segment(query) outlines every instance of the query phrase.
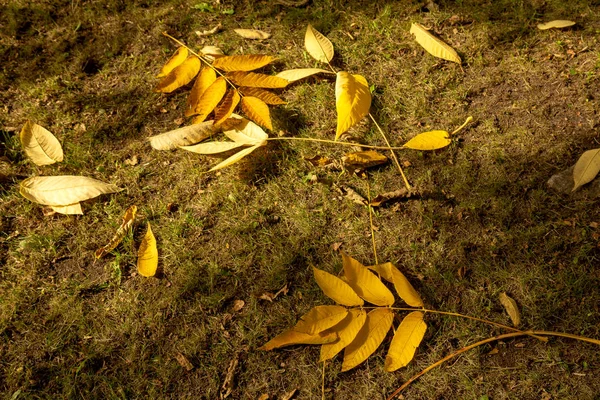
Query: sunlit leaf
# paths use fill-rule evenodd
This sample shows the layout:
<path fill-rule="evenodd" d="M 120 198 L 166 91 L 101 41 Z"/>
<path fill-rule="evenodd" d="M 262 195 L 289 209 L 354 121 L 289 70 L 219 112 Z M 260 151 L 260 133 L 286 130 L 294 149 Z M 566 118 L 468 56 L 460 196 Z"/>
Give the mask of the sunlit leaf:
<path fill-rule="evenodd" d="M 224 134 L 232 140 L 237 143 L 248 145 L 253 145 L 262 146 L 266 144 L 268 136 L 262 128 L 251 121 L 236 114 L 232 114 L 233 117 L 242 120 L 231 129 L 224 131 Z"/>
<path fill-rule="evenodd" d="M 276 75 L 277 77 L 285 79 L 289 82 L 294 82 L 316 74 L 322 73 L 331 75 L 334 73 L 325 69 L 315 68 L 302 68 L 300 69 L 296 69 L 286 70 L 281 72 Z"/>
<path fill-rule="evenodd" d="M 179 148 L 199 154 L 208 155 L 217 154 L 229 151 L 241 147 L 245 145 L 244 143 L 228 142 L 207 142 L 189 146 L 183 146 Z"/>
<path fill-rule="evenodd" d="M 517 327 L 520 325 L 520 314 L 518 306 L 515 300 L 509 297 L 506 293 L 502 292 L 499 297 L 501 303 L 504 307 L 509 315 L 510 318 L 514 326 Z"/>
<path fill-rule="evenodd" d="M 358 295 L 366 301 L 379 306 L 389 306 L 393 304 L 395 300 L 393 295 L 390 291 L 381 281 L 377 276 L 359 262 L 342 252 L 344 275 L 348 284 Z"/>
<path fill-rule="evenodd" d="M 346 72 L 342 71 L 337 73 L 335 92 L 336 98 L 337 121 L 336 140 L 345 132 L 356 124 L 365 116 L 369 113 L 371 102 L 371 96 L 367 81 L 360 75 L 352 75 Z"/>
<path fill-rule="evenodd" d="M 384 339 L 392 325 L 394 313 L 390 308 L 377 308 L 368 313 L 366 321 L 354 339 L 345 349 L 342 367 L 342 372 L 347 371 L 357 366 L 363 362 L 372 354 L 376 351 Z"/>
<path fill-rule="evenodd" d="M 157 78 L 161 78 L 166 76 L 175 68 L 184 62 L 188 56 L 188 49 L 182 46 L 177 49 L 172 56 L 162 68 L 160 72 L 157 76 Z"/>
<path fill-rule="evenodd" d="M 287 86 L 289 82 L 286 80 L 273 75 L 268 75 L 250 72 L 241 72 L 229 72 L 226 76 L 230 81 L 240 86 L 267 88 L 282 88 Z"/>
<path fill-rule="evenodd" d="M 334 305 L 323 305 L 321 306 L 317 306 L 311 309 L 307 314 L 303 315 L 294 328 L 296 331 L 309 334 L 316 334 L 334 326 L 344 319 L 348 313 L 348 311 L 345 307 Z"/>
<path fill-rule="evenodd" d="M 20 139 L 23 149 L 26 154 L 35 164 L 40 166 L 52 164 L 63 160 L 63 151 L 60 143 L 54 135 L 46 129 L 41 126 L 30 121 L 27 121 L 20 132 Z"/>
<path fill-rule="evenodd" d="M 154 136 L 148 138 L 152 147 L 158 150 L 171 150 L 180 147 L 198 143 L 212 136 L 218 131 L 214 126 L 212 120 L 187 126 Z"/>
<path fill-rule="evenodd" d="M 68 215 L 82 215 L 83 213 L 82 208 L 80 203 L 76 203 L 74 204 L 62 206 L 49 206 L 51 209 L 57 213 Z"/>
<path fill-rule="evenodd" d="M 278 348 L 298 344 L 305 344 L 314 345 L 330 343 L 334 342 L 338 339 L 338 335 L 334 332 L 320 333 L 312 335 L 296 331 L 292 328 L 285 331 L 274 338 L 258 349 L 268 351 Z"/>
<path fill-rule="evenodd" d="M 224 55 L 223 51 L 218 47 L 216 46 L 204 46 L 200 51 L 203 56 L 210 61 L 212 61 L 216 58 L 223 57 Z"/>
<path fill-rule="evenodd" d="M 210 169 L 209 171 L 215 171 L 224 168 L 233 164 L 239 161 L 243 158 L 251 153 L 255 150 L 261 146 L 256 145 L 242 150 L 228 158 L 223 161 Z"/>
<path fill-rule="evenodd" d="M 223 77 L 219 77 L 207 88 L 199 100 L 191 114 L 197 114 L 193 122 L 196 124 L 204 120 L 215 108 L 223 98 L 227 90 L 227 83 Z"/>
<path fill-rule="evenodd" d="M 250 29 L 234 29 L 234 32 L 240 36 L 247 39 L 253 39 L 258 40 L 267 39 L 272 35 L 270 34 L 260 30 Z"/>
<path fill-rule="evenodd" d="M 139 274 L 146 277 L 151 277 L 155 275 L 158 267 L 158 254 L 155 236 L 153 235 L 149 221 L 147 231 L 140 244 L 138 251 L 137 266 Z"/>
<path fill-rule="evenodd" d="M 423 307 L 424 304 L 420 296 L 402 272 L 391 263 L 385 263 L 367 267 L 373 270 L 380 274 L 385 280 L 394 284 L 395 290 L 404 302 L 413 307 Z"/>
<path fill-rule="evenodd" d="M 384 164 L 388 162 L 388 158 L 384 155 L 372 150 L 367 151 L 363 151 L 350 153 L 342 157 L 342 161 L 345 167 L 351 170 L 356 169 L 364 169 Z"/>
<path fill-rule="evenodd" d="M 410 33 L 415 34 L 415 39 L 427 52 L 436 57 L 440 58 L 460 64 L 462 63 L 461 59 L 454 49 L 444 42 L 432 34 L 424 27 L 420 24 L 414 22 L 411 26 Z"/>
<path fill-rule="evenodd" d="M 230 89 L 223 99 L 222 103 L 215 109 L 215 120 L 214 125 L 218 127 L 222 125 L 231 115 L 237 106 L 240 101 L 240 96 L 236 89 Z"/>
<path fill-rule="evenodd" d="M 245 87 L 243 86 L 238 88 L 241 93 L 246 96 L 256 97 L 263 101 L 267 104 L 272 105 L 277 105 L 286 104 L 286 102 L 274 93 L 260 88 L 250 87 Z"/>
<path fill-rule="evenodd" d="M 201 66 L 201 62 L 197 56 L 189 56 L 185 61 L 176 67 L 160 81 L 156 89 L 156 92 L 169 93 L 184 85 L 188 84 L 198 73 Z"/>
<path fill-rule="evenodd" d="M 264 55 L 237 55 L 233 56 L 226 56 L 215 59 L 212 65 L 216 68 L 229 72 L 234 71 L 251 71 L 267 65 L 276 59 L 275 57 Z"/>
<path fill-rule="evenodd" d="M 242 109 L 247 116 L 258 124 L 272 131 L 272 127 L 268 105 L 261 100 L 255 97 L 248 96 L 244 96 L 241 100 L 241 105 Z"/>
<path fill-rule="evenodd" d="M 217 79 L 216 74 L 214 70 L 208 67 L 204 67 L 199 73 L 188 97 L 187 103 L 186 105 L 185 116 L 188 117 L 195 114 L 201 98 L 206 91 Z"/>
<path fill-rule="evenodd" d="M 336 355 L 353 341 L 358 333 L 365 323 L 367 314 L 365 310 L 357 308 L 352 309 L 351 308 L 345 318 L 336 325 L 329 329 L 329 331 L 337 333 L 339 337 L 339 341 L 329 344 L 325 344 L 321 347 L 320 360 L 321 362 L 332 358 Z"/>
<path fill-rule="evenodd" d="M 421 133 L 417 135 L 404 144 L 403 147 L 418 150 L 434 150 L 442 148 L 447 146 L 451 143 L 451 139 L 449 134 L 445 131 L 439 130 Z"/>
<path fill-rule="evenodd" d="M 95 256 L 98 260 L 118 246 L 125 236 L 130 229 L 135 219 L 137 211 L 137 207 L 133 205 L 127 209 L 123 217 L 122 223 L 117 230 L 115 234 L 108 244 L 98 249 L 95 253 Z"/>
<path fill-rule="evenodd" d="M 334 55 L 334 48 L 331 42 L 322 34 L 315 29 L 309 24 L 306 31 L 305 38 L 305 47 L 308 53 L 315 59 L 322 62 L 327 63 L 331 61 Z"/>
<path fill-rule="evenodd" d="M 537 25 L 537 28 L 541 30 L 545 30 L 553 28 L 557 28 L 557 29 L 561 28 L 570 27 L 576 24 L 575 22 L 567 20 L 554 20 L 549 22 L 540 24 Z"/>
<path fill-rule="evenodd" d="M 102 194 L 114 193 L 123 190 L 112 184 L 108 184 L 95 179 L 81 176 L 65 176 L 37 176 L 26 179 L 20 183 L 20 192 L 22 196 L 29 200 L 43 205 L 58 206 L 72 205 L 76 203 L 96 197 Z"/>
<path fill-rule="evenodd" d="M 334 300 L 336 303 L 347 306 L 361 306 L 365 303 L 348 284 L 339 278 L 327 272 L 313 267 L 314 276 L 317 283 L 325 295 Z"/>
<path fill-rule="evenodd" d="M 416 311 L 408 314 L 403 320 L 396 331 L 391 343 L 385 362 L 385 371 L 391 372 L 408 365 L 413 358 L 416 350 L 420 344 L 423 338 L 427 328 L 427 324 L 423 321 L 424 315 L 422 312 Z"/>
<path fill-rule="evenodd" d="M 594 149 L 584 152 L 578 160 L 574 167 L 573 173 L 574 185 L 572 191 L 574 191 L 583 185 L 593 180 L 600 171 L 600 149 Z"/>

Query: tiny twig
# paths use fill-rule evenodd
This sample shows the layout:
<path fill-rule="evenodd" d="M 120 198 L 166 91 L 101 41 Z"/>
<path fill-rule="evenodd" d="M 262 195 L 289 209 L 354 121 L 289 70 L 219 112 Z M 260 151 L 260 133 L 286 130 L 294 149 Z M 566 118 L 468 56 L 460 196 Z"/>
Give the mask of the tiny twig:
<path fill-rule="evenodd" d="M 360 143 L 348 142 L 343 142 L 331 140 L 323 139 L 310 138 L 288 137 L 272 137 L 265 140 L 290 140 L 307 141 L 324 143 L 340 145 L 347 146 L 357 146 L 365 148 L 383 150 L 403 150 L 403 147 L 393 147 L 379 146 L 365 145 Z"/>
<path fill-rule="evenodd" d="M 375 237 L 375 232 L 373 222 L 373 216 L 372 218 L 373 210 L 371 204 L 370 184 L 368 174 L 367 177 L 367 197 L 368 203 L 367 203 L 369 215 L 371 235 L 372 241 L 373 251 L 376 265 L 379 264 L 378 261 L 377 251 Z"/>
<path fill-rule="evenodd" d="M 398 160 L 395 154 L 394 149 L 398 149 L 393 147 L 392 148 L 385 134 L 382 129 L 374 118 L 370 112 L 369 116 L 383 137 L 387 145 L 387 149 L 391 151 L 392 157 L 403 179 L 404 183 L 406 187 L 410 192 L 411 188 L 411 187 L 408 181 Z"/>
<path fill-rule="evenodd" d="M 600 346 L 600 340 L 559 332 L 541 331 L 529 330 L 531 331 L 526 331 L 503 334 L 479 341 L 456 351 L 424 369 L 413 376 L 408 380 L 388 397 L 387 400 L 391 400 L 407 387 L 413 382 L 426 373 L 447 361 L 469 350 L 487 343 L 504 339 L 528 335 L 533 336 L 539 335 L 563 337 L 595 344 Z"/>

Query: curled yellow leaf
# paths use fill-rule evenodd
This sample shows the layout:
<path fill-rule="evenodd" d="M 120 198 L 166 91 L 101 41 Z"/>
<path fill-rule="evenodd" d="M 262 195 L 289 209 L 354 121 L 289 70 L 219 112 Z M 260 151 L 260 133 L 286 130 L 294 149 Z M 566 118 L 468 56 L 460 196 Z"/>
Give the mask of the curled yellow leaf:
<path fill-rule="evenodd" d="M 267 39 L 272 35 L 268 33 L 260 30 L 252 29 L 234 29 L 234 32 L 240 36 L 246 39 L 250 39 L 259 40 Z"/>
<path fill-rule="evenodd" d="M 261 146 L 256 145 L 242 150 L 226 159 L 220 163 L 211 168 L 209 171 L 215 171 L 229 166 L 239 161 L 251 153 L 255 150 Z"/>
<path fill-rule="evenodd" d="M 336 303 L 347 306 L 361 306 L 365 303 L 348 284 L 339 278 L 325 271 L 313 267 L 313 271 L 315 279 L 318 285 L 322 290 L 324 294 L 335 301 Z"/>
<path fill-rule="evenodd" d="M 324 69 L 316 68 L 303 68 L 297 69 L 286 70 L 278 73 L 276 76 L 285 79 L 289 82 L 294 82 L 319 73 L 328 74 L 333 74 L 333 72 Z"/>
<path fill-rule="evenodd" d="M 540 24 L 537 25 L 537 28 L 541 30 L 545 30 L 553 28 L 561 29 L 560 28 L 570 27 L 576 24 L 575 22 L 567 20 L 554 20 L 549 22 Z"/>
<path fill-rule="evenodd" d="M 158 267 L 158 254 L 155 236 L 153 235 L 149 221 L 147 231 L 140 244 L 138 251 L 137 266 L 139 274 L 146 277 L 150 277 L 155 275 Z"/>
<path fill-rule="evenodd" d="M 27 121 L 20 132 L 20 139 L 23 149 L 26 154 L 35 164 L 40 166 L 52 164 L 63 160 L 63 151 L 59 141 L 51 132 L 41 126 L 30 121 Z"/>
<path fill-rule="evenodd" d="M 422 312 L 416 311 L 408 314 L 403 320 L 396 331 L 391 343 L 385 362 L 385 371 L 391 372 L 408 365 L 413 358 L 416 350 L 420 344 L 426 331 L 427 326 L 423 319 L 424 315 Z"/>
<path fill-rule="evenodd" d="M 343 71 L 337 73 L 335 92 L 336 100 L 337 121 L 336 140 L 345 132 L 356 124 L 365 116 L 369 113 L 371 102 L 371 96 L 366 79 L 360 75 L 353 75 Z"/>

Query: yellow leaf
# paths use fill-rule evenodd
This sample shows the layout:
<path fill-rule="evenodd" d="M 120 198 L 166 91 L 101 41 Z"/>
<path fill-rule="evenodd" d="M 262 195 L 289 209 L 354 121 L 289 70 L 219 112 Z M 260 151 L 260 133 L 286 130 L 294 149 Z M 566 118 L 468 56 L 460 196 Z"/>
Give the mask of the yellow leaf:
<path fill-rule="evenodd" d="M 394 284 L 397 293 L 407 304 L 413 307 L 423 307 L 424 305 L 420 296 L 407 279 L 392 263 L 389 262 L 367 267 L 373 270 L 380 274 L 384 279 Z"/>
<path fill-rule="evenodd" d="M 345 349 L 342 367 L 342 372 L 347 371 L 357 366 L 366 360 L 380 345 L 384 339 L 393 323 L 394 313 L 390 308 L 376 308 L 367 315 L 366 321 L 354 339 Z"/>
<path fill-rule="evenodd" d="M 431 33 L 421 25 L 417 23 L 413 23 L 411 26 L 410 33 L 414 34 L 417 42 L 419 44 L 429 53 L 434 56 L 440 58 L 460 64 L 462 63 L 461 59 L 454 49 Z"/>
<path fill-rule="evenodd" d="M 20 192 L 22 196 L 29 200 L 43 205 L 58 206 L 72 205 L 76 203 L 96 197 L 102 194 L 113 193 L 123 190 L 115 185 L 102 182 L 95 179 L 81 176 L 65 176 L 37 176 L 26 179 L 20 183 Z"/>
<path fill-rule="evenodd" d="M 422 133 L 417 135 L 404 144 L 403 147 L 418 150 L 434 150 L 442 148 L 448 146 L 451 142 L 448 132 L 440 130 L 436 130 Z"/>
<path fill-rule="evenodd" d="M 389 306 L 393 304 L 395 300 L 393 295 L 387 287 L 382 283 L 380 279 L 359 262 L 346 254 L 341 252 L 343 259 L 344 274 L 346 281 L 357 294 L 366 301 L 379 306 Z"/>
<path fill-rule="evenodd" d="M 264 130 L 250 120 L 243 118 L 236 114 L 232 114 L 233 117 L 241 121 L 232 128 L 232 129 L 224 131 L 225 135 L 235 142 L 240 144 L 262 146 L 266 144 L 268 136 L 264 131 Z"/>
<path fill-rule="evenodd" d="M 298 344 L 323 344 L 335 342 L 338 338 L 337 334 L 334 332 L 330 332 L 326 333 L 322 332 L 314 335 L 298 332 L 292 328 L 285 331 L 271 340 L 258 349 L 268 351 L 278 348 Z"/>
<path fill-rule="evenodd" d="M 256 145 L 242 150 L 228 158 L 223 161 L 210 169 L 209 171 L 215 171 L 224 168 L 233 164 L 239 161 L 243 158 L 248 155 L 255 150 L 261 146 Z"/>
<path fill-rule="evenodd" d="M 226 56 L 215 59 L 212 65 L 216 68 L 229 72 L 234 71 L 251 71 L 262 67 L 270 63 L 276 59 L 274 57 L 266 55 L 237 55 L 235 56 Z"/>
<path fill-rule="evenodd" d="M 222 125 L 231 115 L 237 106 L 240 101 L 240 96 L 236 89 L 231 89 L 225 96 L 222 102 L 215 110 L 215 120 L 214 125 L 218 127 Z"/>
<path fill-rule="evenodd" d="M 509 315 L 510 318 L 514 326 L 517 327 L 520 325 L 520 314 L 518 306 L 515 300 L 509 297 L 506 293 L 502 292 L 499 297 L 501 303 L 504 307 Z"/>
<path fill-rule="evenodd" d="M 199 71 L 201 66 L 201 63 L 198 57 L 194 56 L 189 56 L 185 61 L 176 67 L 166 76 L 160 81 L 156 89 L 157 92 L 170 93 L 178 88 L 187 84 L 192 81 Z"/>
<path fill-rule="evenodd" d="M 98 260 L 118 246 L 131 227 L 135 219 L 137 211 L 137 207 L 133 205 L 127 209 L 124 216 L 123 215 L 123 220 L 117 231 L 113 237 L 108 244 L 98 249 L 95 253 L 95 256 Z"/>
<path fill-rule="evenodd" d="M 227 83 L 223 77 L 219 77 L 207 88 L 201 97 L 190 115 L 198 114 L 193 123 L 196 124 L 202 121 L 212 112 L 222 99 L 227 90 Z"/>
<path fill-rule="evenodd" d="M 158 267 L 158 254 L 155 236 L 154 235 L 151 228 L 149 221 L 147 231 L 142 240 L 139 247 L 138 252 L 137 265 L 139 274 L 146 277 L 151 277 L 155 275 Z"/>
<path fill-rule="evenodd" d="M 543 30 L 554 28 L 563 28 L 572 26 L 576 24 L 575 22 L 567 20 L 555 20 L 545 23 L 536 25 L 538 29 Z"/>
<path fill-rule="evenodd" d="M 366 321 L 366 313 L 363 309 L 356 308 L 350 309 L 346 317 L 336 325 L 329 329 L 329 331 L 337 333 L 340 339 L 335 343 L 325 344 L 321 347 L 320 360 L 321 362 L 331 359 L 352 342 Z"/>
<path fill-rule="evenodd" d="M 423 338 L 427 328 L 427 324 L 423 321 L 424 315 L 422 312 L 416 311 L 408 314 L 403 320 L 396 331 L 391 343 L 385 362 L 385 371 L 391 372 L 408 365 L 413 358 L 416 350 L 420 344 Z"/>
<path fill-rule="evenodd" d="M 309 24 L 306 31 L 305 38 L 305 47 L 307 51 L 312 57 L 318 61 L 322 62 L 327 63 L 331 61 L 334 55 L 334 48 L 331 42 L 322 34 L 315 29 Z"/>
<path fill-rule="evenodd" d="M 370 150 L 366 151 L 356 152 L 350 153 L 342 157 L 342 161 L 345 167 L 349 169 L 364 169 L 384 164 L 388 162 L 388 158 L 376 151 Z"/>
<path fill-rule="evenodd" d="M 348 284 L 339 278 L 322 270 L 313 267 L 314 277 L 319 287 L 321 288 L 325 295 L 334 300 L 336 303 L 347 306 L 361 306 L 365 303 Z"/>
<path fill-rule="evenodd" d="M 26 154 L 35 164 L 40 166 L 52 164 L 63 160 L 63 151 L 59 141 L 53 134 L 41 126 L 27 120 L 20 133 L 20 138 L 21 144 Z"/>
<path fill-rule="evenodd" d="M 226 142 L 209 142 L 205 143 L 201 143 L 196 145 L 188 146 L 183 146 L 179 148 L 195 153 L 199 154 L 208 155 L 217 154 L 229 151 L 241 147 L 245 145 L 244 143 Z"/>
<path fill-rule="evenodd" d="M 194 115 L 195 111 L 202 96 L 205 92 L 216 80 L 216 74 L 214 70 L 208 67 L 204 67 L 200 72 L 192 88 L 189 96 L 187 101 L 185 115 L 187 117 Z"/>
<path fill-rule="evenodd" d="M 271 105 L 275 105 L 286 104 L 285 101 L 275 94 L 269 91 L 260 88 L 250 87 L 243 87 L 238 88 L 243 95 L 248 96 L 259 98 L 267 104 Z"/>
<path fill-rule="evenodd" d="M 76 203 L 74 204 L 62 206 L 50 206 L 52 210 L 58 213 L 68 215 L 82 215 L 83 213 L 80 203 Z"/>
<path fill-rule="evenodd" d="M 276 76 L 250 72 L 231 72 L 226 75 L 229 80 L 234 83 L 240 86 L 254 87 L 269 88 L 282 88 L 288 85 L 289 82 L 287 80 L 280 78 Z"/>
<path fill-rule="evenodd" d="M 160 72 L 156 77 L 161 78 L 166 76 L 175 68 L 184 62 L 188 56 L 188 49 L 185 47 L 179 47 L 172 56 L 162 68 Z"/>
<path fill-rule="evenodd" d="M 344 319 L 348 313 L 348 311 L 345 307 L 334 305 L 324 305 L 320 306 L 317 306 L 313 308 L 306 314 L 302 316 L 300 320 L 293 329 L 299 332 L 310 334 L 316 334 L 334 326 Z"/>
<path fill-rule="evenodd" d="M 272 131 L 272 127 L 269 110 L 267 104 L 261 100 L 255 97 L 248 96 L 244 96 L 241 100 L 241 105 L 242 109 L 247 116 L 258 124 Z"/>
<path fill-rule="evenodd" d="M 285 79 L 289 82 L 294 82 L 301 79 L 317 74 L 321 73 L 328 74 L 333 74 L 333 72 L 324 69 L 316 68 L 303 68 L 297 69 L 286 70 L 279 73 L 275 76 Z"/>
<path fill-rule="evenodd" d="M 212 136 L 217 130 L 213 125 L 213 121 L 208 121 L 187 126 L 154 136 L 148 138 L 152 147 L 158 150 L 172 150 L 182 146 L 192 145 L 200 142 Z"/>
<path fill-rule="evenodd" d="M 592 149 L 594 150 L 589 150 L 583 153 L 575 165 L 573 171 L 574 186 L 572 191 L 574 191 L 583 185 L 593 180 L 600 171 L 600 149 Z"/>
<path fill-rule="evenodd" d="M 254 39 L 258 40 L 267 39 L 272 35 L 270 34 L 260 30 L 250 29 L 234 29 L 234 32 L 240 36 L 247 39 Z"/>
<path fill-rule="evenodd" d="M 352 75 L 343 71 L 337 73 L 335 93 L 336 97 L 337 123 L 336 136 L 336 140 L 345 132 L 360 121 L 365 116 L 369 113 L 371 101 L 371 96 L 367 81 L 360 75 Z"/>

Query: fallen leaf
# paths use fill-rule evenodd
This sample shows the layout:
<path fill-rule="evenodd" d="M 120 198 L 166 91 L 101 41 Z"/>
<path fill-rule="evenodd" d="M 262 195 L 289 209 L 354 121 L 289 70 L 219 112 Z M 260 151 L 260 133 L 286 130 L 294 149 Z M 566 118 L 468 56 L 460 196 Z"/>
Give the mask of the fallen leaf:
<path fill-rule="evenodd" d="M 378 195 L 372 199 L 370 205 L 373 207 L 378 207 L 388 202 L 410 197 L 411 195 L 406 188 L 402 188 L 395 191 L 383 193 Z"/>
<path fill-rule="evenodd" d="M 191 82 L 198 73 L 200 71 L 201 63 L 198 57 L 191 55 L 185 61 L 176 67 L 167 75 L 161 80 L 155 90 L 156 92 L 169 93 Z"/>
<path fill-rule="evenodd" d="M 274 57 L 266 55 L 236 55 L 234 56 L 226 56 L 215 59 L 212 65 L 216 68 L 229 72 L 236 71 L 251 71 L 262 67 L 270 63 L 276 59 Z"/>
<path fill-rule="evenodd" d="M 182 146 L 192 145 L 200 142 L 210 137 L 216 133 L 218 129 L 214 127 L 213 121 L 206 121 L 201 123 L 187 126 L 180 128 L 161 134 L 153 136 L 148 138 L 152 147 L 157 150 L 172 150 Z"/>
<path fill-rule="evenodd" d="M 255 97 L 260 99 L 267 104 L 274 105 L 286 104 L 286 102 L 274 93 L 264 89 L 255 87 L 245 87 L 243 86 L 238 88 L 238 89 L 243 95 Z"/>
<path fill-rule="evenodd" d="M 344 372 L 354 368 L 366 360 L 380 345 L 384 339 L 392 325 L 394 313 L 390 308 L 376 308 L 367 314 L 366 321 L 352 342 L 345 348 L 344 357 L 341 370 Z"/>
<path fill-rule="evenodd" d="M 169 60 L 165 64 L 162 68 L 160 72 L 156 77 L 161 78 L 167 76 L 174 68 L 178 66 L 186 60 L 188 56 L 188 49 L 182 46 L 176 49 L 176 50 Z"/>
<path fill-rule="evenodd" d="M 203 56 L 210 61 L 214 61 L 214 59 L 219 57 L 223 57 L 224 55 L 223 51 L 218 47 L 214 46 L 204 46 L 200 51 Z"/>
<path fill-rule="evenodd" d="M 310 56 L 320 62 L 329 63 L 332 59 L 334 55 L 334 48 L 331 42 L 322 34 L 315 29 L 309 24 L 306 31 L 305 36 L 305 47 Z"/>
<path fill-rule="evenodd" d="M 180 366 L 186 369 L 186 371 L 190 371 L 194 369 L 194 367 L 188 359 L 181 353 L 177 353 L 175 356 L 176 359 Z"/>
<path fill-rule="evenodd" d="M 386 286 L 382 283 L 380 279 L 367 268 L 358 261 L 342 252 L 344 275 L 348 284 L 361 298 L 370 303 L 380 306 L 391 306 L 395 301 L 394 296 Z"/>
<path fill-rule="evenodd" d="M 270 396 L 267 394 L 263 394 L 257 399 L 260 400 L 269 400 Z"/>
<path fill-rule="evenodd" d="M 238 354 L 230 361 L 224 381 L 221 387 L 220 396 L 221 399 L 225 399 L 233 392 L 235 372 L 239 362 Z"/>
<path fill-rule="evenodd" d="M 373 270 L 380 274 L 383 278 L 389 282 L 393 283 L 396 291 L 402 300 L 412 307 L 423 307 L 424 304 L 420 296 L 402 272 L 390 262 L 367 267 L 368 268 Z"/>
<path fill-rule="evenodd" d="M 242 300 L 235 300 L 233 305 L 232 310 L 233 312 L 237 312 L 241 310 L 245 305 L 245 302 Z"/>
<path fill-rule="evenodd" d="M 345 282 L 341 279 L 325 271 L 313 267 L 313 271 L 316 282 L 326 296 L 334 300 L 336 303 L 347 306 L 362 306 L 364 302 L 356 293 L 349 284 Z"/>
<path fill-rule="evenodd" d="M 298 389 L 292 389 L 294 390 L 285 393 L 281 396 L 280 400 L 291 400 L 293 396 L 297 393 Z"/>
<path fill-rule="evenodd" d="M 237 106 L 240 101 L 240 96 L 237 90 L 233 89 L 228 92 L 225 96 L 222 102 L 215 110 L 215 120 L 214 125 L 218 127 L 222 125 L 231 115 Z"/>
<path fill-rule="evenodd" d="M 268 88 L 273 89 L 286 87 L 289 83 L 288 81 L 274 75 L 268 75 L 259 73 L 239 71 L 231 72 L 226 75 L 227 79 L 237 85 L 246 87 L 259 88 Z"/>
<path fill-rule="evenodd" d="M 250 29 L 234 29 L 234 32 L 240 36 L 247 39 L 254 39 L 258 40 L 267 39 L 272 35 L 270 34 L 260 30 Z"/>
<path fill-rule="evenodd" d="M 293 327 L 278 335 L 258 349 L 268 351 L 278 348 L 292 345 L 303 344 L 310 344 L 317 345 L 335 342 L 338 338 L 337 334 L 333 332 L 327 332 L 329 333 L 322 332 L 312 335 L 296 331 Z"/>
<path fill-rule="evenodd" d="M 598 149 L 588 150 L 581 155 L 574 167 L 573 172 L 574 186 L 571 191 L 575 191 L 584 184 L 588 183 L 594 179 L 600 171 L 600 148 Z"/>
<path fill-rule="evenodd" d="M 424 315 L 421 311 L 415 311 L 410 313 L 404 318 L 396 331 L 391 343 L 385 362 L 385 371 L 392 372 L 409 364 L 413 358 L 416 350 L 420 344 L 423 338 L 427 328 L 427 324 L 423 321 Z"/>
<path fill-rule="evenodd" d="M 337 117 L 336 140 L 345 132 L 355 125 L 365 116 L 369 113 L 371 102 L 371 96 L 368 84 L 365 78 L 360 75 L 353 75 L 343 71 L 337 73 L 335 92 Z"/>
<path fill-rule="evenodd" d="M 270 130 L 273 129 L 269 112 L 268 105 L 258 98 L 249 96 L 244 96 L 241 100 L 241 105 L 242 109 L 247 116 L 258 124 Z"/>
<path fill-rule="evenodd" d="M 117 230 L 115 234 L 108 244 L 98 249 L 95 253 L 95 256 L 98 260 L 111 251 L 118 246 L 118 245 L 123 239 L 133 224 L 137 213 L 137 206 L 133 205 L 127 209 L 125 213 L 121 224 Z"/>
<path fill-rule="evenodd" d="M 227 90 L 227 83 L 224 77 L 219 77 L 206 89 L 195 105 L 194 109 L 188 115 L 197 115 L 194 119 L 194 124 L 204 121 L 209 114 L 214 110 L 225 95 Z"/>
<path fill-rule="evenodd" d="M 294 82 L 316 74 L 320 74 L 320 73 L 332 75 L 334 72 L 323 69 L 317 68 L 303 68 L 301 69 L 295 69 L 287 70 L 280 72 L 275 76 L 282 78 L 290 82 Z"/>
<path fill-rule="evenodd" d="M 447 146 L 451 143 L 450 135 L 445 131 L 439 130 L 421 133 L 417 135 L 404 144 L 403 147 L 418 150 L 435 150 L 440 149 Z"/>
<path fill-rule="evenodd" d="M 334 161 L 331 159 L 323 156 L 317 155 L 315 155 L 315 156 L 311 158 L 307 157 L 303 157 L 306 161 L 310 162 L 313 166 L 318 167 L 324 167 L 324 166 L 332 164 Z"/>
<path fill-rule="evenodd" d="M 220 163 L 211 168 L 208 172 L 212 172 L 232 165 L 248 155 L 261 146 L 253 146 L 242 150 L 226 159 Z"/>
<path fill-rule="evenodd" d="M 345 307 L 334 305 L 323 305 L 321 306 L 317 306 L 313 308 L 307 313 L 301 317 L 297 324 L 293 328 L 295 331 L 312 335 L 319 333 L 335 325 L 345 318 L 348 312 Z"/>
<path fill-rule="evenodd" d="M 414 22 L 411 26 L 410 33 L 415 34 L 415 39 L 427 52 L 436 57 L 440 58 L 460 64 L 462 63 L 461 59 L 454 49 L 444 42 L 432 34 L 424 27 L 420 24 Z"/>
<path fill-rule="evenodd" d="M 200 72 L 197 77 L 194 84 L 188 97 L 186 107 L 185 114 L 186 118 L 195 114 L 203 95 L 210 86 L 217 80 L 216 73 L 213 69 L 208 67 L 204 67 Z"/>
<path fill-rule="evenodd" d="M 330 329 L 330 331 L 336 332 L 340 339 L 334 343 L 326 344 L 322 345 L 320 355 L 320 362 L 328 360 L 334 357 L 354 340 L 366 321 L 367 314 L 365 310 L 358 308 L 352 308 L 348 313 L 344 319 Z"/>
<path fill-rule="evenodd" d="M 517 327 L 520 325 L 520 313 L 516 301 L 503 292 L 499 297 L 501 303 L 507 312 L 514 326 Z"/>
<path fill-rule="evenodd" d="M 21 144 L 25 153 L 35 164 L 40 166 L 52 164 L 63 160 L 63 151 L 60 143 L 56 137 L 45 128 L 30 121 L 27 121 L 20 132 L 20 138 Z"/>
<path fill-rule="evenodd" d="M 63 207 L 67 205 L 73 205 L 79 202 L 93 198 L 103 194 L 114 193 L 123 190 L 115 185 L 102 182 L 95 179 L 81 176 L 65 176 L 39 176 L 28 178 L 20 183 L 20 194 L 28 200 L 44 205 L 57 206 Z"/>
<path fill-rule="evenodd" d="M 545 30 L 553 28 L 557 28 L 558 29 L 572 26 L 576 24 L 575 22 L 567 20 L 554 20 L 549 22 L 540 24 L 537 25 L 537 28 L 541 30 Z"/>
<path fill-rule="evenodd" d="M 219 22 L 216 26 L 211 29 L 202 31 L 195 31 L 195 34 L 200 37 L 203 37 L 210 36 L 217 33 L 218 31 L 222 29 L 222 24 L 220 23 Z"/>
<path fill-rule="evenodd" d="M 363 170 L 372 167 L 384 164 L 388 162 L 388 158 L 384 155 L 372 150 L 367 151 L 363 151 L 350 153 L 342 157 L 342 161 L 345 167 L 350 170 L 354 170 L 358 169 Z"/>
<path fill-rule="evenodd" d="M 348 186 L 342 185 L 335 185 L 334 187 L 345 197 L 355 203 L 362 205 L 366 205 L 368 204 L 367 200 L 353 189 Z"/>
<path fill-rule="evenodd" d="M 137 155 L 133 155 L 132 157 L 125 160 L 124 163 L 128 165 L 133 166 L 137 165 L 139 162 Z"/>
<path fill-rule="evenodd" d="M 146 277 L 151 277 L 155 275 L 158 267 L 158 254 L 155 237 L 151 229 L 149 221 L 147 231 L 143 238 L 138 250 L 137 266 L 139 274 Z"/>

